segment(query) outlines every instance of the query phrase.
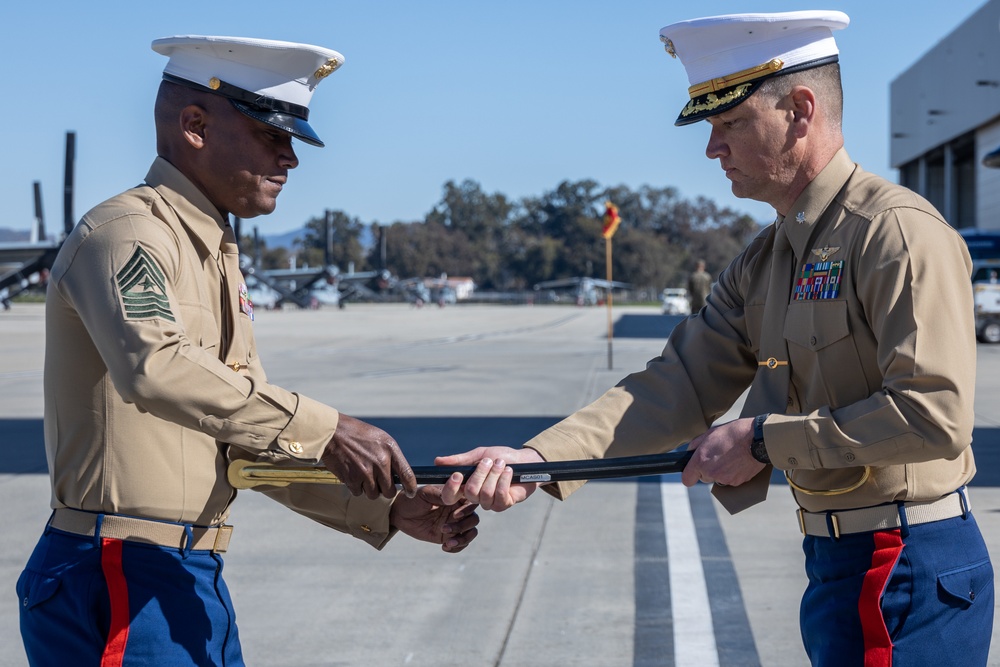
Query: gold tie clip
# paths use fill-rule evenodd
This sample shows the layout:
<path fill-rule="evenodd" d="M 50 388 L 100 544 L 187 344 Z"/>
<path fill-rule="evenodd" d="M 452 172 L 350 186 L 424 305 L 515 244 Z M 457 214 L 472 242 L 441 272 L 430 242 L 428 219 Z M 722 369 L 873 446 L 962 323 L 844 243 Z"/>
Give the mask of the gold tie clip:
<path fill-rule="evenodd" d="M 769 369 L 773 370 L 779 366 L 787 366 L 789 361 L 780 361 L 773 357 L 771 357 L 766 360 L 758 362 L 758 366 L 765 366 Z"/>

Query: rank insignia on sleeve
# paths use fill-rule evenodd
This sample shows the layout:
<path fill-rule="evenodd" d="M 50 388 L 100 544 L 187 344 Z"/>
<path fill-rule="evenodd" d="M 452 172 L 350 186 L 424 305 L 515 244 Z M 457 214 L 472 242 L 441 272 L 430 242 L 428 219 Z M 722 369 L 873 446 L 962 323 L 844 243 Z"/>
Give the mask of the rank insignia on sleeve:
<path fill-rule="evenodd" d="M 804 265 L 794 287 L 794 300 L 807 300 L 834 299 L 839 296 L 844 260 L 828 261 Z"/>
<path fill-rule="evenodd" d="M 162 271 L 150 254 L 138 245 L 136 250 L 120 271 L 116 275 L 116 283 L 124 310 L 125 320 L 144 320 L 157 318 L 175 322 L 166 293 L 165 277 Z"/>

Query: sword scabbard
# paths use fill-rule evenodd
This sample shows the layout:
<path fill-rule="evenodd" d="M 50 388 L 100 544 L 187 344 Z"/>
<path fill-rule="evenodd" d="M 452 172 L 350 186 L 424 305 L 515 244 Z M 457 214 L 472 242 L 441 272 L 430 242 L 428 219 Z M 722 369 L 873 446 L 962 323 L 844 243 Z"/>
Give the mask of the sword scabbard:
<path fill-rule="evenodd" d="M 565 481 L 622 478 L 681 472 L 693 453 L 684 451 L 652 455 L 603 459 L 577 460 L 509 465 L 513 472 L 513 483 L 543 483 Z M 294 483 L 342 484 L 341 480 L 326 468 L 315 466 L 284 466 L 235 459 L 229 466 L 228 477 L 230 484 L 237 489 L 246 489 L 264 485 L 271 486 L 285 486 Z M 461 473 L 465 479 L 475 470 L 475 466 L 412 466 L 418 484 L 444 484 L 455 471 Z"/>

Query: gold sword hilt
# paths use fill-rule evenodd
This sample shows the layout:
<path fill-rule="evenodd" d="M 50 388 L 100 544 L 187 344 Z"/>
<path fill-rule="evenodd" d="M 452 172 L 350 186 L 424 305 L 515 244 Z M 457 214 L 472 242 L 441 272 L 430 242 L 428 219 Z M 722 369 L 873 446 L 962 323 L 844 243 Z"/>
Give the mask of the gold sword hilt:
<path fill-rule="evenodd" d="M 344 483 L 339 478 L 326 468 L 311 466 L 277 466 L 270 464 L 237 459 L 231 462 L 228 468 L 227 475 L 229 483 L 236 489 L 248 489 L 263 485 L 284 487 L 292 483 L 337 484 Z"/>

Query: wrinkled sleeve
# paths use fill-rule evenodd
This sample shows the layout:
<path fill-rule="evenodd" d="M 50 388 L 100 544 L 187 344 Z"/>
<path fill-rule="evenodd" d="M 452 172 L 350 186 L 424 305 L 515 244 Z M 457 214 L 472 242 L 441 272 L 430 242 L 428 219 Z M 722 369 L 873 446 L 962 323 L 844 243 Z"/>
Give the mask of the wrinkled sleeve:
<path fill-rule="evenodd" d="M 595 459 L 660 453 L 676 448 L 707 430 L 713 421 L 730 409 L 755 376 L 755 355 L 747 335 L 743 296 L 746 292 L 747 267 L 758 247 L 756 241 L 724 271 L 707 300 L 705 308 L 684 320 L 674 328 L 660 356 L 649 361 L 645 369 L 630 375 L 595 401 L 527 442 L 525 446 L 536 450 L 547 460 Z M 574 481 L 547 485 L 542 488 L 563 500 L 585 482 Z"/>
<path fill-rule="evenodd" d="M 971 264 L 963 240 L 952 228 L 918 209 L 899 208 L 880 213 L 869 226 L 858 259 L 858 295 L 877 345 L 877 365 L 882 378 L 882 389 L 859 401 L 834 408 L 824 406 L 803 415 L 771 415 L 764 429 L 770 459 L 784 467 L 807 469 L 829 469 L 871 465 L 905 464 L 957 457 L 971 443 L 976 359 L 973 300 L 970 280 Z"/>
<path fill-rule="evenodd" d="M 74 305 L 107 367 L 114 386 L 123 399 L 156 416 L 253 452 L 276 450 L 304 461 L 317 461 L 336 428 L 339 412 L 308 398 L 228 369 L 219 359 L 215 349 L 207 349 L 189 338 L 173 286 L 179 271 L 183 269 L 177 240 L 165 229 L 139 214 L 130 214 L 90 231 L 63 268 L 67 279 L 59 281 L 65 298 Z M 137 317 L 127 312 L 122 293 L 122 270 L 133 261 L 140 246 L 152 273 L 160 272 L 164 300 L 152 316 Z"/>
<path fill-rule="evenodd" d="M 389 514 L 394 499 L 387 499 L 381 496 L 373 500 L 363 496 L 353 496 L 343 484 L 291 484 L 283 487 L 263 485 L 252 489 L 278 502 L 299 514 L 327 527 L 349 535 L 381 550 L 399 530 L 390 525 Z M 230 457 L 269 463 L 278 467 L 290 465 L 295 466 L 302 463 L 277 452 L 266 452 L 256 457 L 251 457 L 238 451 L 230 450 Z"/>

